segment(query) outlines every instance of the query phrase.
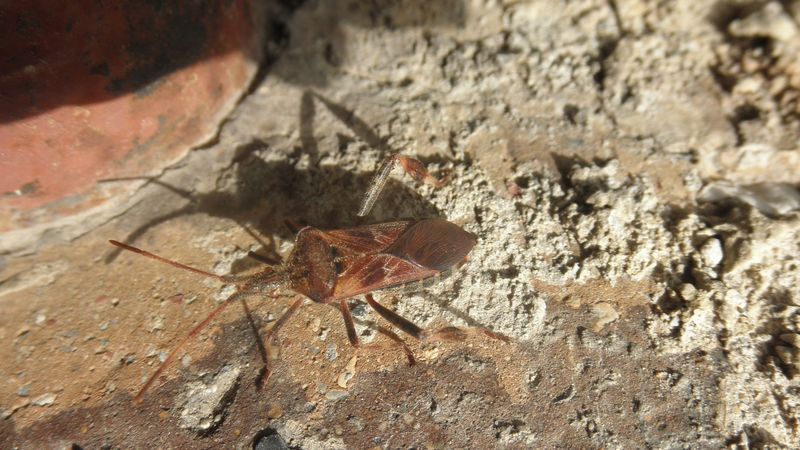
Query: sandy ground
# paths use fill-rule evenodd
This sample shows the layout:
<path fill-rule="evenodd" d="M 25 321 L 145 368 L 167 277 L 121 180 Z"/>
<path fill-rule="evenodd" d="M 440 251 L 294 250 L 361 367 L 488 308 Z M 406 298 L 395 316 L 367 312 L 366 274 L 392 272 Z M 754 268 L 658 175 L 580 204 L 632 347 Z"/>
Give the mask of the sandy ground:
<path fill-rule="evenodd" d="M 292 9 L 275 5 L 270 58 L 265 73 L 220 130 L 217 138 L 151 179 L 139 181 L 134 196 L 119 204 L 105 223 L 68 242 L 42 235 L 39 247 L 0 258 L 0 447 L 165 448 L 797 448 L 800 441 L 800 297 L 798 191 L 800 180 L 800 2 L 587 0 L 569 1 L 440 1 L 392 2 L 306 1 Z M 255 386 L 262 365 L 252 328 L 267 329 L 294 298 L 249 298 L 252 323 L 236 304 L 186 346 L 178 360 L 135 407 L 131 398 L 177 342 L 231 292 L 231 287 L 112 248 L 106 240 L 118 239 L 214 273 L 251 274 L 259 268 L 246 252 L 287 256 L 294 240 L 285 219 L 330 229 L 408 217 L 443 217 L 479 236 L 468 263 L 448 280 L 415 294 L 377 299 L 421 326 L 484 326 L 512 337 L 510 344 L 477 335 L 460 342 L 419 342 L 406 338 L 418 361 L 413 367 L 394 343 L 374 330 L 382 322 L 359 297 L 350 302 L 361 338 L 373 346 L 351 349 L 338 311 L 326 305 L 306 305 L 280 334 L 280 356 L 267 386 Z M 356 217 L 358 204 L 383 156 L 391 151 L 419 157 L 435 174 L 451 173 L 451 182 L 439 189 L 416 185 L 398 170 L 366 220 Z"/>

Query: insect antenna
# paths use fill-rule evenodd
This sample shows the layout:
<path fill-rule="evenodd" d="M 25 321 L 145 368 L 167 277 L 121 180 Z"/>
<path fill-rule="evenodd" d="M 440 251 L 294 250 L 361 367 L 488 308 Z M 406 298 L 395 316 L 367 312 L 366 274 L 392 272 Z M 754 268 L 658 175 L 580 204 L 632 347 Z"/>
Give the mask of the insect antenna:
<path fill-rule="evenodd" d="M 192 272 L 206 277 L 215 279 L 227 283 L 234 283 L 237 281 L 232 277 L 218 275 L 195 268 L 157 255 L 135 247 L 113 240 L 108 240 L 111 244 L 120 248 L 124 249 L 172 266 L 178 268 Z"/>
<path fill-rule="evenodd" d="M 192 329 L 178 344 L 150 377 L 134 398 L 133 403 L 140 404 L 145 393 L 176 357 L 178 353 L 190 339 L 194 337 L 204 328 L 220 313 L 231 304 L 243 295 L 238 292 L 229 297 L 212 311 L 203 321 Z"/>

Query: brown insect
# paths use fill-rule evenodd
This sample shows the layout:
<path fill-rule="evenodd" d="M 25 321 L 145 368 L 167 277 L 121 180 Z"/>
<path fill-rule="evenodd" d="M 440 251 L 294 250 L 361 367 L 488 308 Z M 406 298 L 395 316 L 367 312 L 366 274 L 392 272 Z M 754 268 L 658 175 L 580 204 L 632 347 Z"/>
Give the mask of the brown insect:
<path fill-rule="evenodd" d="M 229 305 L 241 299 L 246 310 L 245 295 L 271 294 L 280 289 L 288 289 L 304 296 L 295 301 L 266 334 L 263 345 L 265 367 L 261 382 L 268 380 L 272 363 L 271 344 L 273 337 L 308 298 L 318 303 L 331 304 L 341 311 L 351 346 L 361 346 L 346 299 L 363 294 L 368 303 L 379 315 L 404 332 L 418 339 L 463 339 L 467 333 L 476 331 L 506 342 L 509 338 L 480 327 L 467 328 L 447 327 L 431 331 L 423 329 L 377 302 L 370 292 L 395 288 L 406 288 L 417 283 L 435 279 L 462 265 L 476 243 L 476 237 L 453 223 L 440 219 L 402 220 L 326 231 L 307 226 L 298 231 L 294 247 L 285 263 L 271 266 L 256 274 L 243 277 L 217 275 L 176 262 L 126 244 L 111 240 L 110 244 L 161 262 L 236 286 L 236 291 L 215 309 L 180 342 L 144 385 L 134 399 L 137 404 L 148 389 L 173 360 L 188 340 L 195 336 Z M 392 154 L 385 161 L 375 176 L 359 211 L 359 217 L 367 214 L 382 190 L 393 167 L 398 163 L 416 180 L 439 186 L 444 183 L 429 174 L 420 160 Z M 415 358 L 404 342 L 393 331 L 380 327 L 380 331 L 402 346 L 411 365 Z"/>

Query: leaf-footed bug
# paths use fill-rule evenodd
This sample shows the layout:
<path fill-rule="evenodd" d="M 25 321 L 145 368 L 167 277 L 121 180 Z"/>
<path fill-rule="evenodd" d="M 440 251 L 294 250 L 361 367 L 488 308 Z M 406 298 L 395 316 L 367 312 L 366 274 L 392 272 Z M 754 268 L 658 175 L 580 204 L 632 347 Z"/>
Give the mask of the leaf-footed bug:
<path fill-rule="evenodd" d="M 255 274 L 247 276 L 216 275 L 154 254 L 114 240 L 109 242 L 118 247 L 184 270 L 235 285 L 236 291 L 216 308 L 181 340 L 136 395 L 134 402 L 139 403 L 148 389 L 176 357 L 181 348 L 232 303 L 249 295 L 270 294 L 279 289 L 287 289 L 301 295 L 264 335 L 265 362 L 262 383 L 268 381 L 272 363 L 271 343 L 274 336 L 307 300 L 336 306 L 342 314 L 350 344 L 355 347 L 361 346 L 346 299 L 364 294 L 368 304 L 383 318 L 404 332 L 418 339 L 462 339 L 469 333 L 480 332 L 492 338 L 508 342 L 507 337 L 482 327 L 460 328 L 450 326 L 430 331 L 423 329 L 377 302 L 372 295 L 373 291 L 404 287 L 418 282 L 433 279 L 462 265 L 476 243 L 476 237 L 455 224 L 442 219 L 400 220 L 327 231 L 307 226 L 298 231 L 293 249 L 284 263 L 270 266 Z M 399 163 L 413 179 L 439 187 L 444 183 L 431 175 L 420 161 L 409 157 L 392 154 L 382 164 L 373 179 L 358 214 L 363 217 L 369 212 L 383 189 L 392 169 Z M 381 332 L 402 346 L 411 365 L 415 358 L 402 339 L 389 329 L 381 328 Z"/>

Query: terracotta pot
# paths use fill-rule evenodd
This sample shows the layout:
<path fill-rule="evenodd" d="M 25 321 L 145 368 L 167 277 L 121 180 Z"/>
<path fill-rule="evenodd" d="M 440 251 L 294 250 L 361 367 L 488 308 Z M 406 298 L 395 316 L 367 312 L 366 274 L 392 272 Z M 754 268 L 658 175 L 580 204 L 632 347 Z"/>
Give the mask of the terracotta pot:
<path fill-rule="evenodd" d="M 252 79 L 258 67 L 262 18 L 252 0 L 173 1 L 165 2 L 133 0 L 98 2 L 91 0 L 56 2 L 45 0 L 24 0 L 0 5 L 0 163 L 0 232 L 38 227 L 97 208 L 126 191 L 125 183 L 96 183 L 102 179 L 153 174 L 182 157 L 192 147 L 214 136 L 221 120 L 229 113 Z"/>

